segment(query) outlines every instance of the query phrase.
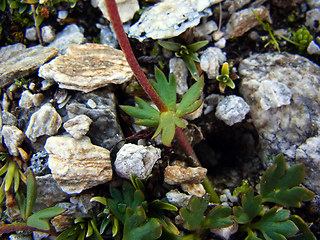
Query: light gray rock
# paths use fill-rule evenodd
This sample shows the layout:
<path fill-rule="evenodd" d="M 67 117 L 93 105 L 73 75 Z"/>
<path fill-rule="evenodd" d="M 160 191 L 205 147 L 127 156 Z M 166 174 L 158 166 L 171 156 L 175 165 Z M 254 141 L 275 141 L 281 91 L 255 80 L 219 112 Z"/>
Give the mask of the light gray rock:
<path fill-rule="evenodd" d="M 214 47 L 208 47 L 203 53 L 200 58 L 200 66 L 203 71 L 205 71 L 210 79 L 215 79 L 216 77 L 219 73 L 219 66 L 223 64 L 226 60 L 226 55 L 220 48 Z"/>
<path fill-rule="evenodd" d="M 59 54 L 65 54 L 66 51 L 68 47 L 74 44 L 81 44 L 85 42 L 86 40 L 83 34 L 83 31 L 75 24 L 70 24 L 72 25 L 67 25 L 62 31 L 56 34 L 56 39 L 47 46 L 58 48 Z"/>
<path fill-rule="evenodd" d="M 170 191 L 166 193 L 166 197 L 170 203 L 180 208 L 183 207 L 187 207 L 190 199 L 193 196 L 182 193 L 180 192 L 176 189 L 172 190 L 170 190 Z"/>
<path fill-rule="evenodd" d="M 44 204 L 45 206 L 50 207 L 56 204 L 57 203 L 62 201 L 69 197 L 69 195 L 63 191 L 62 190 L 61 188 L 54 179 L 52 175 L 53 174 L 47 174 L 43 176 L 36 176 L 37 188 L 37 192 L 36 205 L 40 204 Z"/>
<path fill-rule="evenodd" d="M 205 21 L 201 24 L 193 28 L 193 33 L 196 38 L 203 38 L 209 41 L 213 38 L 212 37 L 211 35 L 213 32 L 218 30 L 218 27 L 215 21 L 211 20 L 209 22 Z"/>
<path fill-rule="evenodd" d="M 313 54 L 318 54 L 319 56 L 320 52 L 320 46 L 315 42 L 317 41 L 312 40 L 314 41 L 311 41 L 307 49 L 308 54 L 312 55 Z"/>
<path fill-rule="evenodd" d="M 22 108 L 28 109 L 33 107 L 36 106 L 36 107 L 40 106 L 43 100 L 44 100 L 44 95 L 41 93 L 33 94 L 28 90 L 26 90 L 22 92 L 19 102 L 19 106 Z"/>
<path fill-rule="evenodd" d="M 233 95 L 230 95 L 221 100 L 218 104 L 216 109 L 215 116 L 229 126 L 231 126 L 235 124 L 240 122 L 245 119 L 246 114 L 250 111 L 250 107 L 249 106 L 242 97 L 237 96 Z"/>
<path fill-rule="evenodd" d="M 78 140 L 70 136 L 55 136 L 47 139 L 44 149 L 49 153 L 48 164 L 54 178 L 63 191 L 69 194 L 79 193 L 94 186 L 110 181 L 112 178 L 112 171 L 110 159 L 110 152 L 106 149 L 92 144 L 89 138 L 85 136 L 82 139 Z"/>
<path fill-rule="evenodd" d="M 32 114 L 31 118 L 30 118 L 28 126 L 25 133 L 28 138 L 33 142 L 36 142 L 37 138 L 44 135 L 48 135 L 50 136 L 55 135 L 58 131 L 62 123 L 62 120 L 60 116 L 56 111 L 54 107 L 49 103 L 48 103 L 44 105 L 43 105 L 39 110 Z"/>
<path fill-rule="evenodd" d="M 64 129 L 72 136 L 77 139 L 79 139 L 86 135 L 89 130 L 90 125 L 92 122 L 92 121 L 88 116 L 81 114 L 83 115 L 79 115 L 69 120 L 63 124 Z"/>
<path fill-rule="evenodd" d="M 318 23 L 319 23 L 320 19 L 320 8 L 310 9 L 306 14 L 306 21 L 305 23 L 307 27 L 317 32 L 319 32 L 320 31 L 320 27 Z"/>
<path fill-rule="evenodd" d="M 8 149 L 10 155 L 13 156 L 19 156 L 19 152 L 17 148 L 18 147 L 21 145 L 25 138 L 25 136 L 24 134 L 20 129 L 15 126 L 4 125 L 2 128 L 1 133 L 2 136 L 5 144 Z"/>
<path fill-rule="evenodd" d="M 318 23 L 319 23 L 320 19 L 320 8 L 316 8 L 309 10 L 306 14 L 306 20 L 305 25 L 309 28 L 317 32 L 319 32 L 320 31 L 320 27 Z"/>
<path fill-rule="evenodd" d="M 306 174 L 306 185 L 312 190 L 320 194 L 320 183 L 314 180 L 312 176 L 320 175 L 319 159 L 316 152 L 312 153 L 310 146 L 308 152 L 308 162 L 301 159 L 301 150 L 304 149 L 305 144 L 312 145 L 313 141 L 308 142 L 308 139 L 318 136 L 320 131 L 320 111 L 319 107 L 320 101 L 320 67 L 305 58 L 298 55 L 271 53 L 264 54 L 255 54 L 248 58 L 242 61 L 239 67 L 239 73 L 242 79 L 240 88 L 240 92 L 250 106 L 250 111 L 253 123 L 257 130 L 260 138 L 261 150 L 260 155 L 266 165 L 269 163 L 268 158 L 274 154 L 282 153 L 289 157 L 289 162 L 303 162 L 306 166 L 307 171 L 314 173 L 310 175 Z M 262 96 L 261 87 L 265 81 L 273 82 L 273 86 L 281 86 L 282 90 L 273 92 L 275 101 L 271 100 L 268 106 Z M 299 156 L 297 151 L 300 147 Z"/>
<path fill-rule="evenodd" d="M 221 2 L 221 0 L 166 0 L 153 5 L 155 6 L 150 7 L 143 12 L 138 22 L 131 26 L 129 33 L 129 37 L 135 38 L 142 42 L 145 38 L 160 39 L 165 39 L 174 37 L 179 35 L 185 31 L 189 28 L 196 26 L 200 23 L 201 17 L 209 16 L 213 13 L 209 7 L 217 3 Z"/>
<path fill-rule="evenodd" d="M 188 76 L 188 70 L 184 62 L 181 58 L 171 58 L 169 62 L 170 73 L 171 73 L 175 76 L 176 82 L 176 92 L 180 95 L 181 95 L 185 94 L 188 90 L 187 78 Z"/>
<path fill-rule="evenodd" d="M 144 179 L 150 175 L 153 167 L 156 162 L 161 156 L 161 150 L 152 146 L 146 146 L 131 144 L 126 144 L 119 150 L 114 164 L 116 173 L 121 177 L 128 179 L 130 179 L 130 174 L 141 179 Z"/>
<path fill-rule="evenodd" d="M 58 19 L 66 19 L 68 15 L 68 11 L 64 10 L 60 10 L 59 12 L 58 10 Z"/>
<path fill-rule="evenodd" d="M 19 233 L 17 234 L 12 234 L 9 236 L 9 240 L 33 240 L 33 239 L 30 233 Z"/>
<path fill-rule="evenodd" d="M 308 5 L 311 9 L 316 8 L 320 8 L 320 0 L 308 0 L 306 1 Z"/>
<path fill-rule="evenodd" d="M 5 62 L 8 59 L 17 55 L 21 53 L 21 50 L 23 50 L 27 47 L 24 44 L 20 43 L 15 43 L 17 44 L 10 45 L 3 47 L 0 48 L 0 56 L 1 62 Z"/>
<path fill-rule="evenodd" d="M 36 29 L 35 27 L 29 27 L 31 28 L 27 28 L 25 32 L 25 36 L 27 40 L 28 39 L 30 41 L 35 41 L 37 40 L 37 36 Z"/>
<path fill-rule="evenodd" d="M 19 79 L 27 76 L 36 72 L 41 65 L 55 57 L 57 54 L 57 49 L 50 47 L 44 47 L 39 45 L 34 47 L 26 48 L 17 51 L 9 58 L 5 60 L 1 59 L 0 62 L 0 88 L 8 85 L 14 82 L 14 79 Z"/>
<path fill-rule="evenodd" d="M 41 33 L 43 41 L 46 43 L 51 43 L 55 38 L 55 32 L 52 26 L 43 26 L 41 29 Z"/>
<path fill-rule="evenodd" d="M 11 113 L 4 110 L 1 112 L 1 116 L 2 124 L 5 125 L 16 126 L 18 125 L 18 121 L 16 117 L 12 114 Z"/>
<path fill-rule="evenodd" d="M 241 36 L 248 31 L 258 25 L 259 25 L 259 23 L 255 16 L 253 12 L 250 7 L 250 9 L 244 9 L 237 12 L 234 12 L 231 16 L 227 24 L 225 30 L 224 28 L 225 37 L 227 40 L 233 38 Z M 263 21 L 270 19 L 268 9 L 264 7 L 261 7 L 257 8 L 252 8 L 255 12 L 260 18 Z"/>
<path fill-rule="evenodd" d="M 68 103 L 66 107 L 68 119 L 73 118 L 81 114 L 88 116 L 94 122 L 90 125 L 90 129 L 87 135 L 91 138 L 93 144 L 106 148 L 110 150 L 113 146 L 123 139 L 123 134 L 120 126 L 118 123 L 116 108 L 116 100 L 114 94 L 106 89 L 100 89 L 87 94 L 79 93 L 75 94 L 74 98 Z M 97 107 L 93 108 L 87 104 L 89 100 L 94 101 Z"/>
<path fill-rule="evenodd" d="M 118 46 L 118 42 L 116 38 L 115 34 L 111 29 L 110 27 L 106 25 L 96 24 L 97 28 L 101 29 L 100 30 L 100 43 L 102 44 L 106 44 L 115 48 Z"/>
<path fill-rule="evenodd" d="M 135 13 L 136 12 L 140 9 L 138 0 L 116 0 L 118 10 L 120 17 L 120 18 L 123 23 L 128 21 L 132 19 Z M 103 0 L 91 0 L 91 3 L 93 7 L 99 7 L 104 17 L 110 21 L 110 19 L 106 8 L 105 1 Z"/>
<path fill-rule="evenodd" d="M 226 39 L 224 38 L 219 39 L 216 43 L 215 41 L 215 45 L 214 43 L 215 47 L 217 47 L 221 49 L 225 48 L 226 44 Z"/>
<path fill-rule="evenodd" d="M 73 45 L 69 47 L 65 55 L 59 56 L 47 64 L 43 65 L 39 70 L 39 76 L 48 79 L 53 79 L 58 83 L 60 88 L 88 92 L 104 87 L 111 84 L 121 84 L 133 79 L 133 73 L 126 60 L 122 51 L 112 48 L 111 46 L 99 44 L 85 44 L 83 45 Z"/>

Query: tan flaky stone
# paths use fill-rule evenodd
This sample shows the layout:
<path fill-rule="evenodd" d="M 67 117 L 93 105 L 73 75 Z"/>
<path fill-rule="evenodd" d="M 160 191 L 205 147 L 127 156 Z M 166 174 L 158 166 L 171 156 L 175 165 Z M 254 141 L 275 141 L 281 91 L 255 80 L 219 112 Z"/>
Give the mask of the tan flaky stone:
<path fill-rule="evenodd" d="M 110 159 L 110 152 L 106 149 L 92 144 L 89 137 L 84 136 L 82 139 L 78 140 L 70 136 L 55 136 L 47 139 L 45 146 L 46 151 L 49 153 L 49 157 L 48 164 L 54 178 L 63 191 L 69 194 L 79 193 L 84 190 L 109 181 L 112 179 L 112 171 Z"/>
<path fill-rule="evenodd" d="M 198 167 L 191 167 L 185 168 L 178 166 L 167 166 L 165 170 L 164 177 L 164 181 L 168 184 L 172 185 L 176 184 L 189 183 L 200 183 L 206 176 L 207 170 L 206 168 Z"/>
<path fill-rule="evenodd" d="M 67 49 L 66 54 L 58 57 L 43 66 L 39 69 L 39 76 L 48 79 L 53 79 L 58 83 L 60 88 L 88 92 L 104 87 L 110 84 L 121 84 L 129 80 L 133 77 L 133 73 L 127 62 L 123 53 L 119 50 L 107 45 L 99 44 L 88 44 L 90 43 L 82 45 L 72 45 Z"/>
<path fill-rule="evenodd" d="M 50 60 L 56 56 L 58 52 L 57 48 L 51 47 L 44 47 L 39 45 L 37 46 L 28 48 L 24 48 L 17 51 L 7 59 L 6 58 L 2 59 L 0 57 L 0 88 L 8 85 L 14 82 L 15 79 L 19 79 L 27 76 L 31 74 L 36 73 L 39 67 L 46 62 Z"/>

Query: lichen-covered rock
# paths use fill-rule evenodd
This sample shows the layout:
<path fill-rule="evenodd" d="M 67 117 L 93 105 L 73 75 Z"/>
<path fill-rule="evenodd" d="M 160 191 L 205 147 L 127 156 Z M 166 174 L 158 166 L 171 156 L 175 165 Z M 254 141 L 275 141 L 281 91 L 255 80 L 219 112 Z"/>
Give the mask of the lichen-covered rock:
<path fill-rule="evenodd" d="M 110 154 L 109 150 L 103 148 L 92 144 L 89 138 L 85 136 L 82 139 L 78 140 L 70 136 L 55 136 L 47 139 L 45 146 L 46 151 L 49 153 L 49 157 L 48 164 L 54 178 L 63 191 L 69 194 L 79 193 L 94 186 L 110 181 L 112 178 L 112 171 L 110 159 Z"/>
<path fill-rule="evenodd" d="M 226 124 L 230 126 L 231 126 L 242 121 L 250 110 L 250 109 L 249 105 L 245 102 L 243 98 L 238 96 L 233 95 L 229 95 L 221 100 L 218 104 L 216 109 L 215 116 Z"/>
<path fill-rule="evenodd" d="M 198 167 L 190 167 L 184 168 L 180 166 L 167 166 L 165 170 L 164 177 L 164 181 L 168 184 L 172 185 L 186 183 L 200 183 L 206 176 L 207 170 L 206 168 Z"/>
<path fill-rule="evenodd" d="M 237 12 L 234 12 L 231 16 L 224 30 L 226 40 L 227 39 L 229 39 L 241 36 L 248 31 L 258 25 L 259 25 L 259 23 L 254 14 L 252 10 L 252 9 L 247 8 L 249 9 L 244 9 Z M 264 7 L 261 7 L 257 8 L 252 8 L 262 21 L 270 19 L 268 9 Z"/>
<path fill-rule="evenodd" d="M 119 176 L 130 180 L 130 174 L 141 179 L 145 179 L 149 175 L 151 174 L 153 167 L 155 163 L 161 156 L 161 150 L 152 146 L 146 146 L 131 144 L 126 144 L 118 151 L 116 159 L 114 164 L 115 170 Z"/>
<path fill-rule="evenodd" d="M 306 165 L 307 173 L 305 178 L 307 186 L 312 190 L 320 194 L 320 181 L 314 181 L 314 177 L 320 174 L 319 160 L 317 150 L 311 147 L 314 140 L 310 140 L 319 137 L 320 127 L 320 67 L 305 58 L 298 55 L 273 53 L 267 53 L 265 54 L 255 54 L 241 62 L 239 68 L 239 73 L 242 79 L 240 88 L 240 92 L 250 106 L 250 111 L 253 123 L 258 131 L 262 150 L 260 155 L 267 166 L 270 155 L 282 153 L 289 157 L 289 162 L 302 162 Z M 308 145 L 307 151 L 302 150 Z"/>
<path fill-rule="evenodd" d="M 88 116 L 81 114 L 83 115 L 79 115 L 69 120 L 63 124 L 63 126 L 67 132 L 75 138 L 78 139 L 82 138 L 89 130 L 90 125 L 92 122 L 92 121 Z"/>
<path fill-rule="evenodd" d="M 62 123 L 62 120 L 60 116 L 55 109 L 50 103 L 46 103 L 48 104 L 43 105 L 39 110 L 32 114 L 26 131 L 25 134 L 32 142 L 36 141 L 38 137 L 45 135 L 49 135 L 50 136 L 55 135 L 58 131 Z"/>
<path fill-rule="evenodd" d="M 143 12 L 138 22 L 131 26 L 129 32 L 129 37 L 136 38 L 140 41 L 142 41 L 147 38 L 158 39 L 165 39 L 174 37 L 179 35 L 185 31 L 189 28 L 193 27 L 199 24 L 202 17 L 211 15 L 212 13 L 210 6 L 215 4 L 221 2 L 221 0 L 165 0 L 154 5 Z"/>
<path fill-rule="evenodd" d="M 135 13 L 136 12 L 140 9 L 138 0 L 116 0 L 118 10 L 120 17 L 120 18 L 123 23 L 128 21 L 132 19 Z M 110 21 L 110 19 L 106 8 L 105 1 L 103 0 L 91 0 L 91 4 L 95 7 L 99 7 L 99 8 L 103 14 L 104 17 Z"/>
<path fill-rule="evenodd" d="M 7 60 L 12 57 L 16 56 L 17 54 L 21 53 L 21 50 L 23 50 L 27 47 L 24 44 L 20 43 L 16 43 L 16 44 L 5 46 L 0 48 L 0 56 L 1 62 L 3 62 Z"/>
<path fill-rule="evenodd" d="M 110 84 L 121 84 L 132 79 L 133 73 L 126 60 L 124 55 L 121 51 L 107 45 L 99 44 L 86 44 L 82 45 L 73 45 L 68 48 L 65 55 L 59 56 L 47 64 L 44 64 L 39 70 L 39 76 L 48 79 L 53 79 L 58 83 L 60 88 L 88 92 L 104 87 Z"/>
<path fill-rule="evenodd" d="M 4 60 L 0 58 L 0 88 L 4 87 L 14 82 L 14 79 L 20 79 L 36 72 L 40 66 L 53 58 L 57 55 L 58 51 L 56 48 L 50 47 L 44 47 L 40 45 L 28 48 L 23 48 L 14 52 L 10 57 Z"/>
<path fill-rule="evenodd" d="M 24 134 L 20 129 L 15 126 L 4 125 L 2 128 L 1 134 L 4 140 L 4 142 L 8 149 L 10 155 L 15 156 L 19 156 L 19 152 L 17 148 L 18 147 L 21 145 L 25 138 L 25 136 Z"/>

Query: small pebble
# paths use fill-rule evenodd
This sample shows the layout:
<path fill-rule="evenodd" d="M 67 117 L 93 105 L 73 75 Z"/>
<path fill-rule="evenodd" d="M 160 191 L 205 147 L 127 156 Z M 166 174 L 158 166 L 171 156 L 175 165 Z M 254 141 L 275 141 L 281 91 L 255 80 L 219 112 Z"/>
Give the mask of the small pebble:
<path fill-rule="evenodd" d="M 90 98 L 87 102 L 87 104 L 90 108 L 95 109 L 97 106 L 95 102 L 91 99 Z"/>
<path fill-rule="evenodd" d="M 68 15 L 68 11 L 64 10 L 60 10 L 62 11 L 58 11 L 58 19 L 66 19 Z"/>
<path fill-rule="evenodd" d="M 52 42 L 55 38 L 55 34 L 54 30 L 52 26 L 43 26 L 41 29 L 42 38 L 44 42 L 48 43 Z"/>
<path fill-rule="evenodd" d="M 226 39 L 225 38 L 221 38 L 221 39 L 217 41 L 214 45 L 216 46 L 214 47 L 217 47 L 221 49 L 225 48 L 226 44 Z"/>
<path fill-rule="evenodd" d="M 36 29 L 35 27 L 30 27 L 32 28 L 27 28 L 25 32 L 25 36 L 27 40 L 31 41 L 35 41 L 37 40 Z"/>

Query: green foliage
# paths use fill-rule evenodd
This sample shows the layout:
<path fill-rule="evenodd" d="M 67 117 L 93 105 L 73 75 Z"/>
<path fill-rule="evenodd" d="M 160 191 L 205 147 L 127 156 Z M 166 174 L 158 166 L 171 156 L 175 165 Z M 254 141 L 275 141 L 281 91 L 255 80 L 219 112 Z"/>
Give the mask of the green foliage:
<path fill-rule="evenodd" d="M 5 192 L 9 191 L 12 187 L 15 193 L 17 193 L 19 189 L 20 184 L 20 180 L 26 182 L 26 178 L 19 168 L 19 167 L 16 162 L 11 157 L 7 157 L 3 154 L 1 156 L 3 162 L 6 158 L 6 160 L 5 164 L 1 167 L 0 172 L 0 176 L 5 175 L 2 180 L 2 182 L 0 188 L 0 204 L 5 198 Z"/>
<path fill-rule="evenodd" d="M 201 198 L 193 196 L 189 202 L 188 207 L 184 207 L 180 209 L 180 215 L 184 220 L 188 230 L 193 230 L 211 228 L 219 228 L 226 227 L 232 225 L 231 215 L 231 208 L 229 207 L 220 205 L 212 209 L 205 216 L 205 212 L 208 206 L 209 201 L 207 196 Z"/>
<path fill-rule="evenodd" d="M 52 207 L 44 209 L 32 214 L 32 210 L 36 200 L 37 192 L 37 186 L 34 174 L 30 169 L 27 177 L 26 196 L 20 191 L 16 193 L 16 198 L 20 212 L 21 218 L 26 223 L 20 223 L 19 226 L 23 226 L 35 228 L 41 230 L 50 230 L 49 219 L 59 214 L 64 213 L 65 209 L 58 207 Z M 10 232 L 18 226 L 15 222 L 11 224 L 4 224 L 0 226 L 0 232 L 6 232 L 5 229 L 8 229 Z"/>
<path fill-rule="evenodd" d="M 297 31 L 292 33 L 292 35 L 291 39 L 289 39 L 281 35 L 278 35 L 282 38 L 288 42 L 295 45 L 298 49 L 299 54 L 300 53 L 303 53 L 307 48 L 312 40 L 313 40 L 313 36 L 310 33 L 307 28 L 303 26 L 304 27 L 299 28 Z"/>
<path fill-rule="evenodd" d="M 252 225 L 252 229 L 257 229 L 261 231 L 263 235 L 266 240 L 284 240 L 289 237 L 292 236 L 297 233 L 298 229 L 296 225 L 290 220 L 289 221 L 290 212 L 289 210 L 279 209 L 275 207 L 265 213 L 259 221 Z"/>
<path fill-rule="evenodd" d="M 134 123 L 149 127 L 157 127 L 153 139 L 161 133 L 162 135 L 162 143 L 167 146 L 170 145 L 175 134 L 176 127 L 184 128 L 186 125 L 181 118 L 185 115 L 195 111 L 202 104 L 202 100 L 196 100 L 200 97 L 204 84 L 204 80 L 202 77 L 194 84 L 190 88 L 177 106 L 176 99 L 176 84 L 174 76 L 171 74 L 168 80 L 160 69 L 156 68 L 155 71 L 155 75 L 156 81 L 152 82 L 154 88 L 169 110 L 161 112 L 151 106 L 139 97 L 135 97 L 138 107 L 128 106 L 120 106 L 127 114 L 139 119 Z"/>
<path fill-rule="evenodd" d="M 311 191 L 299 186 L 303 181 L 305 174 L 305 168 L 303 164 L 297 164 L 288 169 L 287 169 L 284 157 L 281 153 L 275 157 L 275 164 L 266 171 L 262 178 L 260 183 L 261 187 L 261 194 L 264 202 L 271 202 L 283 205 L 283 206 L 300 207 L 302 201 L 309 201 L 313 199 L 314 195 Z"/>
<path fill-rule="evenodd" d="M 15 83 L 17 86 L 22 87 L 23 85 L 28 84 L 30 80 L 23 78 L 19 79 L 15 79 Z"/>
<path fill-rule="evenodd" d="M 111 198 L 97 197 L 92 198 L 91 201 L 95 201 L 99 202 L 105 206 L 104 211 L 98 215 L 103 218 L 100 229 L 100 234 L 103 234 L 112 224 L 111 228 L 112 236 L 116 238 L 122 237 L 122 239 L 148 240 L 159 239 L 163 233 L 167 234 L 168 236 L 177 234 L 179 232 L 175 226 L 170 221 L 164 217 L 163 210 L 178 211 L 175 206 L 157 199 L 150 202 L 147 202 L 143 193 L 144 187 L 143 183 L 137 178 L 131 177 L 132 185 L 127 182 L 123 183 L 121 191 L 116 188 L 110 188 L 110 192 Z M 121 233 L 120 229 L 124 231 Z"/>
<path fill-rule="evenodd" d="M 195 53 L 195 52 L 199 50 L 208 44 L 208 41 L 200 41 L 186 46 L 179 43 L 177 43 L 169 41 L 158 41 L 158 44 L 164 48 L 171 51 L 175 52 L 175 56 L 178 57 L 182 58 L 194 79 L 198 80 L 199 78 L 198 71 L 195 62 L 201 62 Z"/>
<path fill-rule="evenodd" d="M 62 232 L 56 239 L 57 240 L 66 240 L 64 239 L 73 240 L 82 240 L 86 239 L 93 240 L 101 240 L 103 239 L 100 234 L 97 228 L 95 219 L 89 218 L 76 218 L 74 221 L 74 225 L 68 229 Z"/>
<path fill-rule="evenodd" d="M 234 89 L 235 87 L 235 85 L 231 78 L 229 76 L 229 65 L 228 63 L 224 63 L 221 70 L 221 74 L 216 77 L 216 78 L 219 83 L 219 89 L 221 93 L 224 93 L 226 86 L 231 87 L 229 88 Z"/>
<path fill-rule="evenodd" d="M 269 202 L 283 206 L 292 207 L 300 207 L 302 201 L 309 201 L 313 199 L 314 195 L 311 191 L 299 186 L 304 179 L 305 169 L 302 164 L 297 164 L 287 169 L 284 156 L 281 153 L 274 158 L 274 165 L 267 169 L 260 180 L 260 195 L 255 195 L 254 189 L 246 184 L 236 190 L 242 194 L 241 205 L 233 207 L 234 220 L 238 223 L 243 225 L 241 229 L 248 232 L 247 240 L 257 240 L 262 239 L 256 235 L 255 231 L 261 232 L 265 240 L 305 239 L 298 236 L 307 236 L 311 239 L 316 239 L 302 219 L 294 216 L 290 216 L 290 211 L 279 207 L 276 205 L 270 209 L 264 202 Z M 300 228 L 300 232 L 297 236 L 296 234 Z"/>

